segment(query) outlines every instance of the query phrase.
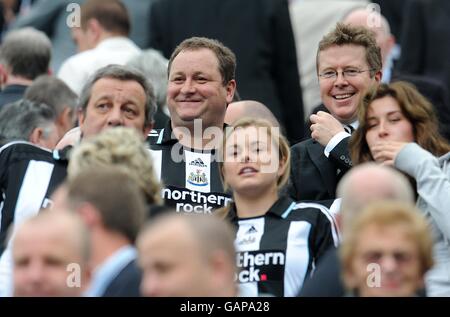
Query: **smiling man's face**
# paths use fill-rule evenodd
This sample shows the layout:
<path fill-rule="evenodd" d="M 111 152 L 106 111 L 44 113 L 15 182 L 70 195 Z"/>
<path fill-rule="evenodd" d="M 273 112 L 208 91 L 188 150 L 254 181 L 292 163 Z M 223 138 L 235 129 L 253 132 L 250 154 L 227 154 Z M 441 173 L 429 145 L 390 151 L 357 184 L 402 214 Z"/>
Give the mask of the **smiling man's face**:
<path fill-rule="evenodd" d="M 204 127 L 217 126 L 222 126 L 227 104 L 232 101 L 236 83 L 232 80 L 224 86 L 219 67 L 218 60 L 213 51 L 203 48 L 202 49 L 181 51 L 174 59 L 170 69 L 168 89 L 168 104 L 171 116 L 173 126 L 188 126 L 192 124 L 195 119 L 201 119 Z"/>
<path fill-rule="evenodd" d="M 335 78 L 325 78 L 319 77 L 320 90 L 322 102 L 334 117 L 343 123 L 350 123 L 356 119 L 356 113 L 358 104 L 360 99 L 371 85 L 378 83 L 381 79 L 381 72 L 377 72 L 375 76 L 371 77 L 370 67 L 367 62 L 365 49 L 362 45 L 343 45 L 342 46 L 334 45 L 320 52 L 318 59 L 318 74 L 328 71 L 336 71 L 340 74 Z M 343 77 L 342 70 L 354 69 L 364 71 L 353 77 Z"/>

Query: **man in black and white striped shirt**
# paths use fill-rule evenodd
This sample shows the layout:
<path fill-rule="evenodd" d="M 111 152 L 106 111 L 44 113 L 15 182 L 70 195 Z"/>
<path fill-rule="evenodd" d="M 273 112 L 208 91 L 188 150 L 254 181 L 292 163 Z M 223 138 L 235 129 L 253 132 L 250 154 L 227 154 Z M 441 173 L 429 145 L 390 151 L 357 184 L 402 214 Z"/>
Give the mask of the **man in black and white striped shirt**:
<path fill-rule="evenodd" d="M 156 170 L 165 186 L 162 194 L 167 204 L 175 208 L 177 212 L 194 213 L 210 213 L 215 208 L 222 207 L 231 201 L 230 196 L 225 194 L 222 186 L 216 158 L 216 149 L 222 137 L 226 107 L 232 101 L 236 86 L 235 77 L 236 60 L 234 54 L 226 47 L 218 41 L 195 37 L 183 41 L 174 51 L 169 62 L 168 105 L 171 115 L 171 119 L 164 129 L 151 131 L 148 139 L 154 159 Z"/>
<path fill-rule="evenodd" d="M 10 294 L 11 262 L 10 255 L 11 239 L 7 239 L 7 233 L 12 224 L 19 224 L 29 217 L 34 215 L 41 209 L 51 204 L 50 196 L 55 189 L 64 179 L 66 175 L 67 157 L 68 149 L 53 152 L 23 141 L 5 144 L 0 150 L 0 187 L 1 193 L 0 200 L 1 204 L 0 251 L 0 296 Z M 99 70 L 92 76 L 83 89 L 80 98 L 79 105 L 80 111 L 78 119 L 82 136 L 86 138 L 95 135 L 108 128 L 118 126 L 132 127 L 141 132 L 144 138 L 152 128 L 153 118 L 156 108 L 153 90 L 142 74 L 124 66 L 110 65 Z"/>

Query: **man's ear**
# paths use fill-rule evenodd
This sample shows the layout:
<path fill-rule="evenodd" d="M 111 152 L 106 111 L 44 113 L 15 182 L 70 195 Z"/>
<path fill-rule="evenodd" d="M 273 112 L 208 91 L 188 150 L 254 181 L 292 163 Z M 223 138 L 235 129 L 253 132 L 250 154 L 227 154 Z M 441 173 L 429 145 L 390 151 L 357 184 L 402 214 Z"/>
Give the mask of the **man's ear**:
<path fill-rule="evenodd" d="M 102 221 L 101 216 L 98 210 L 91 204 L 87 202 L 85 202 L 78 206 L 77 209 L 78 214 L 80 215 L 83 221 L 88 227 L 89 228 L 91 228 L 100 224 L 102 224 Z"/>
<path fill-rule="evenodd" d="M 0 86 L 3 87 L 4 83 L 5 85 L 8 79 L 8 72 L 5 65 L 4 64 L 0 64 Z"/>
<path fill-rule="evenodd" d="M 103 31 L 103 28 L 97 19 L 92 18 L 87 21 L 87 28 L 86 28 L 90 38 L 90 46 L 94 47 L 98 44 L 101 39 Z"/>
<path fill-rule="evenodd" d="M 148 135 L 153 128 L 154 126 L 154 122 L 144 127 L 143 133 L 144 139 L 145 140 L 147 139 Z"/>
<path fill-rule="evenodd" d="M 231 103 L 233 100 L 234 95 L 236 88 L 236 82 L 233 78 L 233 80 L 230 80 L 225 87 L 226 89 L 226 98 L 227 104 Z"/>
<path fill-rule="evenodd" d="M 59 126 L 63 129 L 64 129 L 64 133 L 71 129 L 75 126 L 74 118 L 72 110 L 73 109 L 68 106 L 66 106 L 62 112 L 60 114 L 57 119 L 57 122 Z"/>
<path fill-rule="evenodd" d="M 43 133 L 43 129 L 39 127 L 38 127 L 34 129 L 33 130 L 30 135 L 28 141 L 39 146 L 41 141 Z"/>

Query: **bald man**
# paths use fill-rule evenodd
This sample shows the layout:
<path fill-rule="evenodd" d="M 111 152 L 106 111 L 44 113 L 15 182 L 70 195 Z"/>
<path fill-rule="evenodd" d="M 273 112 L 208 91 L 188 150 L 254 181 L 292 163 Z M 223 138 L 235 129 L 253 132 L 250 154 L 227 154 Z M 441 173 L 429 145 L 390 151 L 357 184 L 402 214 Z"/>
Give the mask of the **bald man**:
<path fill-rule="evenodd" d="M 211 296 L 218 297 L 228 297 L 237 295 L 237 288 L 234 281 L 236 272 L 235 260 L 234 237 L 232 229 L 224 221 L 212 216 L 183 216 L 175 214 L 171 214 L 157 219 L 139 235 L 137 242 L 139 254 L 139 262 L 143 272 L 143 277 L 141 285 L 141 291 L 144 296 L 197 297 Z"/>
<path fill-rule="evenodd" d="M 368 10 L 364 8 L 360 8 L 352 11 L 344 18 L 343 22 L 355 26 L 361 26 L 369 29 L 374 32 L 377 44 L 380 48 L 381 52 L 383 69 L 383 82 L 390 82 L 392 64 L 393 50 L 396 44 L 395 38 L 391 33 L 389 24 L 384 16 L 376 12 Z"/>
<path fill-rule="evenodd" d="M 345 233 L 352 224 L 353 221 L 366 206 L 371 203 L 381 201 L 393 201 L 414 204 L 414 196 L 412 188 L 406 176 L 395 170 L 389 167 L 378 165 L 374 163 L 364 163 L 353 168 L 342 178 L 337 188 L 337 196 L 341 198 L 340 212 L 337 216 L 338 223 L 342 234 L 342 239 L 345 240 Z M 345 292 L 342 282 L 340 278 L 341 274 L 337 249 L 333 248 L 326 252 L 318 264 L 313 277 L 304 284 L 299 296 L 308 297 L 339 297 L 344 296 Z"/>
<path fill-rule="evenodd" d="M 260 118 L 269 121 L 275 127 L 281 127 L 278 121 L 268 107 L 261 103 L 253 100 L 244 100 L 230 103 L 227 108 L 224 120 L 226 124 L 232 125 L 235 121 L 241 118 L 246 117 Z"/>
<path fill-rule="evenodd" d="M 90 280 L 90 270 L 88 264 L 90 253 L 89 239 L 87 230 L 82 221 L 75 215 L 68 212 L 55 210 L 43 212 L 21 224 L 16 232 L 12 252 L 14 267 L 14 296 L 31 296 L 35 297 L 50 296 L 81 296 Z"/>

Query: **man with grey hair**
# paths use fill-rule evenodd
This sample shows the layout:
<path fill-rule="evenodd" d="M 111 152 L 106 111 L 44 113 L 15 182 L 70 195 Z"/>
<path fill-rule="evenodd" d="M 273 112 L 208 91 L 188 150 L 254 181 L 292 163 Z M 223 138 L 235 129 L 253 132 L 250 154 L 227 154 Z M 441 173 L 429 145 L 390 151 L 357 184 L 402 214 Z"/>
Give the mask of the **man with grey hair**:
<path fill-rule="evenodd" d="M 32 28 L 26 28 L 13 31 L 7 34 L 2 43 L 0 50 L 0 82 L 4 89 L 0 93 L 0 107 L 4 105 L 21 99 L 25 90 L 38 76 L 48 73 L 51 56 L 51 43 L 48 37 L 42 32 Z"/>
<path fill-rule="evenodd" d="M 381 201 L 392 201 L 405 202 L 413 204 L 415 199 L 411 185 L 408 180 L 404 175 L 392 168 L 372 163 L 365 163 L 351 169 L 341 180 L 337 188 L 337 195 L 341 200 L 339 212 L 336 216 L 341 232 L 342 239 L 345 240 L 345 233 L 351 225 L 353 221 L 366 206 L 371 203 Z M 344 296 L 345 292 L 342 282 L 340 278 L 341 274 L 338 256 L 338 250 L 333 248 L 323 255 L 322 262 L 319 262 L 312 278 L 305 282 L 299 296 L 308 297 L 337 297 Z"/>
<path fill-rule="evenodd" d="M 150 48 L 145 50 L 139 55 L 128 62 L 127 65 L 134 67 L 144 73 L 146 77 L 152 84 L 154 88 L 157 106 L 157 110 L 155 114 L 155 122 L 154 129 L 160 129 L 164 128 L 166 123 L 169 119 L 170 114 L 167 105 L 167 71 L 168 61 L 159 51 Z"/>
<path fill-rule="evenodd" d="M 53 149 L 58 141 L 58 135 L 55 120 L 56 116 L 54 110 L 46 104 L 34 102 L 22 99 L 4 106 L 0 110 L 0 144 L 4 144 L 13 141 L 26 141 L 44 148 Z"/>
<path fill-rule="evenodd" d="M 40 209 L 51 205 L 51 195 L 57 186 L 65 179 L 68 160 L 67 149 L 51 152 L 31 144 L 11 142 L 0 148 L 0 203 L 4 203 L 1 211 L 0 238 L 0 296 L 5 294 L 2 279 L 5 275 L 2 271 L 3 258 L 2 253 L 8 246 L 6 235 L 8 228 L 19 219 L 23 219 L 36 214 Z M 140 132 L 144 140 L 152 127 L 154 114 L 156 107 L 151 86 L 140 72 L 124 66 L 111 65 L 98 70 L 84 87 L 80 98 L 78 118 L 82 135 L 86 138 L 97 134 L 105 129 L 117 126 L 131 127 Z"/>
<path fill-rule="evenodd" d="M 76 110 L 78 100 L 78 96 L 62 81 L 58 78 L 46 75 L 44 75 L 37 78 L 32 85 L 28 87 L 24 94 L 24 98 L 33 101 L 46 104 L 54 110 L 56 115 L 55 122 L 58 131 L 58 141 L 62 138 L 66 132 L 74 127 Z"/>

